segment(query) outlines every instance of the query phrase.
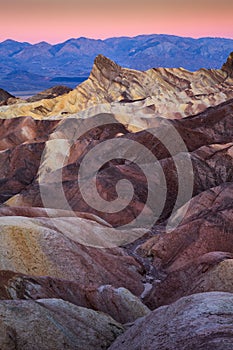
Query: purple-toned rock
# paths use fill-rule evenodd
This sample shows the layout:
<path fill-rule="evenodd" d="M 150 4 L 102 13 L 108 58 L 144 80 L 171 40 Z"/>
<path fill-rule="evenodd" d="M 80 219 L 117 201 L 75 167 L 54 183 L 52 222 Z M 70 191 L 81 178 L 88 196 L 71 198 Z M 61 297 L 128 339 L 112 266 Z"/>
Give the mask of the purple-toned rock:
<path fill-rule="evenodd" d="M 109 350 L 142 350 L 201 350 L 232 350 L 233 326 L 233 294 L 229 293 L 213 292 L 193 295 L 182 298 L 170 305 L 161 307 L 151 313 L 145 317 L 138 320 L 122 335 L 118 337 L 114 343 L 110 346 Z"/>

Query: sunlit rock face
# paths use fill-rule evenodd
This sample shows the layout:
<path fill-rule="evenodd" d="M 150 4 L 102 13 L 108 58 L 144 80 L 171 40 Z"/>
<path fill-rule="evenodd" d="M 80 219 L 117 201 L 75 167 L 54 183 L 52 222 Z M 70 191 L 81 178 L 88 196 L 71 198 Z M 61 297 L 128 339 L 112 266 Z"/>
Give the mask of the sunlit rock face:
<path fill-rule="evenodd" d="M 72 91 L 67 94 L 51 99 L 46 99 L 31 103 L 18 104 L 13 106 L 0 108 L 0 118 L 11 118 L 15 116 L 25 116 L 29 115 L 38 119 L 46 117 L 57 116 L 65 116 L 82 111 L 88 108 L 101 104 L 106 104 L 106 108 L 110 108 L 113 104 L 115 109 L 120 110 L 122 105 L 125 105 L 129 112 L 135 109 L 145 111 L 148 113 L 153 112 L 153 116 L 162 116 L 171 119 L 180 118 L 201 112 L 210 106 L 214 106 L 228 99 L 233 98 L 232 86 L 233 82 L 232 77 L 227 73 L 229 69 L 224 66 L 224 70 L 213 70 L 201 69 L 193 73 L 184 69 L 178 68 L 170 69 L 160 68 L 152 69 L 143 72 L 130 69 L 123 68 L 107 58 L 99 54 L 95 60 L 91 73 L 88 79 Z"/>

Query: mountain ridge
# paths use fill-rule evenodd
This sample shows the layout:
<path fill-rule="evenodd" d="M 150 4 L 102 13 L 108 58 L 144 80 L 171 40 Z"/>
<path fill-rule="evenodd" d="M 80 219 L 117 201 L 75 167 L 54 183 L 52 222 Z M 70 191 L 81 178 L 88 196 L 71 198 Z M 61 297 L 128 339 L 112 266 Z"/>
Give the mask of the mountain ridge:
<path fill-rule="evenodd" d="M 154 117 L 163 116 L 170 119 L 178 118 L 178 119 L 204 111 L 207 107 L 216 105 L 220 103 L 233 98 L 232 83 L 232 79 L 227 72 L 223 70 L 208 69 L 201 69 L 195 72 L 177 68 L 153 68 L 146 71 L 139 71 L 122 67 L 108 58 L 102 55 L 98 55 L 95 59 L 89 78 L 66 95 L 62 95 L 52 99 L 45 99 L 40 101 L 29 103 L 21 103 L 10 106 L 0 107 L 0 118 L 11 118 L 19 116 L 31 116 L 37 119 L 54 117 L 59 118 L 81 112 L 89 116 L 93 113 L 92 108 L 96 114 L 113 110 L 125 117 L 130 116 L 133 125 L 135 125 L 137 114 L 139 118 L 137 121 L 139 128 L 145 127 L 145 121 L 139 116 L 140 112 L 147 113 L 147 123 L 153 123 Z"/>
<path fill-rule="evenodd" d="M 31 44 L 26 42 L 19 42 L 9 39 L 0 43 L 0 55 L 1 59 L 0 70 L 0 87 L 9 91 L 17 91 L 27 90 L 27 86 L 22 79 L 20 80 L 15 77 L 10 80 L 5 80 L 6 75 L 13 71 L 22 70 L 27 71 L 29 75 L 34 74 L 42 75 L 47 79 L 40 88 L 48 88 L 52 86 L 49 80 L 59 76 L 74 77 L 87 77 L 91 70 L 95 57 L 99 54 L 106 56 L 118 64 L 127 68 L 142 70 L 147 70 L 153 67 L 164 67 L 168 68 L 181 67 L 193 71 L 203 68 L 221 68 L 221 64 L 226 60 L 230 52 L 233 51 L 233 39 L 223 38 L 202 38 L 196 39 L 192 38 L 161 34 L 152 34 L 150 35 L 139 35 L 135 37 L 121 37 L 102 39 L 91 39 L 83 37 L 77 38 L 71 38 L 63 42 L 54 45 L 43 41 L 35 44 Z M 33 88 L 30 84 L 30 89 Z"/>

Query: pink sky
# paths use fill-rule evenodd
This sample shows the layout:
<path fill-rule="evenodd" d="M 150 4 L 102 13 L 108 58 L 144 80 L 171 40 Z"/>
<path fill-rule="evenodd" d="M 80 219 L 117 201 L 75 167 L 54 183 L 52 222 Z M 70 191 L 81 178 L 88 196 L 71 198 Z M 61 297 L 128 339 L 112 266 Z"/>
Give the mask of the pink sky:
<path fill-rule="evenodd" d="M 82 36 L 96 38 L 103 38 L 115 36 L 132 36 L 140 34 L 159 33 L 196 37 L 212 36 L 233 38 L 233 0 L 223 0 L 219 1 L 213 0 L 130 0 L 8 0 L 1 3 L 0 22 L 0 41 L 10 38 L 16 40 L 33 42 L 46 41 L 52 43 L 60 42 L 72 37 L 78 37 Z"/>

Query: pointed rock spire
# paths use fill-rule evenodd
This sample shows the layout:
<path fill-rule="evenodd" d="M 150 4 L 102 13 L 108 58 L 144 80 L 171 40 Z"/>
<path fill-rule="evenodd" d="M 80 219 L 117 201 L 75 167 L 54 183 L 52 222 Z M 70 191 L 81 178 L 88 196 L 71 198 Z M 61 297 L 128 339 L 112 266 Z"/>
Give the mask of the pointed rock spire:
<path fill-rule="evenodd" d="M 232 51 L 228 57 L 227 61 L 223 64 L 222 69 L 222 70 L 227 72 L 230 77 L 233 77 L 233 53 Z"/>
<path fill-rule="evenodd" d="M 95 77 L 96 75 L 98 76 L 97 72 L 102 74 L 104 76 L 109 79 L 113 79 L 118 75 L 122 68 L 117 64 L 113 61 L 101 54 L 99 54 L 95 59 L 91 74 L 93 74 Z"/>

